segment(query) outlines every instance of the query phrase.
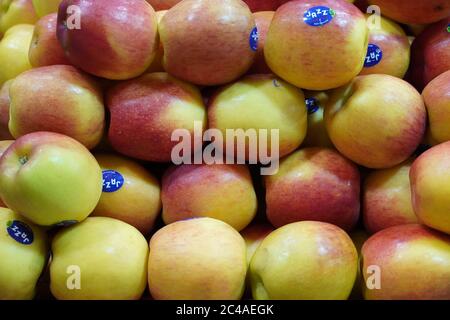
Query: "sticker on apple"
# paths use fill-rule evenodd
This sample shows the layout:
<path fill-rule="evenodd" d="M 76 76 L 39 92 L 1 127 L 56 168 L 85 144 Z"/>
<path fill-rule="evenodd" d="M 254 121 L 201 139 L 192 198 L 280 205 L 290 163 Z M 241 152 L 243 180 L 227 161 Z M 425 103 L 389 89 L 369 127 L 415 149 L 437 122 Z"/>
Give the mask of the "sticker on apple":
<path fill-rule="evenodd" d="M 7 224 L 7 231 L 10 236 L 17 242 L 25 245 L 29 245 L 33 243 L 34 237 L 32 229 L 25 223 L 17 220 L 13 220 L 15 221 L 8 221 Z"/>
<path fill-rule="evenodd" d="M 319 110 L 320 106 L 320 105 L 319 101 L 315 98 L 308 98 L 305 100 L 308 113 L 309 114 L 313 114 Z"/>
<path fill-rule="evenodd" d="M 255 27 L 251 32 L 249 40 L 251 50 L 253 51 L 257 51 L 258 48 L 259 34 L 257 27 Z"/>
<path fill-rule="evenodd" d="M 364 67 L 372 67 L 380 63 L 383 57 L 383 54 L 381 48 L 374 44 L 369 44 L 367 54 L 365 60 Z"/>
<path fill-rule="evenodd" d="M 103 174 L 103 192 L 110 193 L 118 191 L 123 186 L 124 182 L 124 177 L 118 172 L 114 170 L 104 170 L 102 174 Z"/>
<path fill-rule="evenodd" d="M 324 6 L 316 6 L 309 9 L 304 13 L 303 18 L 304 22 L 309 25 L 315 27 L 319 27 L 327 24 L 332 21 L 334 17 L 336 14 L 334 10 L 328 7 Z"/>

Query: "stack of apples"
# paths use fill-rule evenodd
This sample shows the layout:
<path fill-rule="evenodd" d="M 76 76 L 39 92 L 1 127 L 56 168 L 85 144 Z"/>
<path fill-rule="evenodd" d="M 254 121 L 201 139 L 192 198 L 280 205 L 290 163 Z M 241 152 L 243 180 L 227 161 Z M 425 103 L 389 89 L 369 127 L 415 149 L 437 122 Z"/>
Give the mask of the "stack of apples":
<path fill-rule="evenodd" d="M 0 299 L 290 299 L 450 299 L 450 1 L 437 0 L 269 0 L 0 0 Z M 263 160 L 248 144 L 242 158 L 221 154 L 224 162 L 188 161 L 208 149 L 240 140 L 226 133 L 230 130 L 256 131 L 254 142 L 262 149 L 263 132 L 278 130 L 278 144 L 267 148 L 280 166 L 268 175 L 262 174 Z M 188 148 L 183 149 L 183 164 L 173 160 L 178 143 L 173 134 L 181 130 L 188 138 Z M 212 130 L 223 134 L 224 141 L 202 139 Z"/>

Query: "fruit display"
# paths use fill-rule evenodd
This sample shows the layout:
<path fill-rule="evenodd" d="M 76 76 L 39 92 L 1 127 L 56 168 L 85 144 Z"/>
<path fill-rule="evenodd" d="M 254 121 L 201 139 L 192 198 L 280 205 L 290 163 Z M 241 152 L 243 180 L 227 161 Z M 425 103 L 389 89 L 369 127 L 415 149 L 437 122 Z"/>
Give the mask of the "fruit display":
<path fill-rule="evenodd" d="M 184 300 L 182 315 L 194 315 L 184 310 L 191 300 L 238 300 L 235 305 L 272 300 L 450 300 L 450 1 L 441 0 L 0 0 L 0 300 L 138 300 L 151 304 L 153 300 Z"/>

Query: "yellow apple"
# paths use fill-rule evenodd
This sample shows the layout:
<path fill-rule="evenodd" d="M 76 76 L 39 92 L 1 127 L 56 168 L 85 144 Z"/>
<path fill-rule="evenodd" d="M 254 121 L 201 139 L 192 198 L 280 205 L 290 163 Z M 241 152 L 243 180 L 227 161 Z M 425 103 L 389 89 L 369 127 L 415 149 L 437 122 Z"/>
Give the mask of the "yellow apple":
<path fill-rule="evenodd" d="M 249 270 L 253 296 L 257 300 L 281 299 L 292 300 L 326 300 L 330 299 L 335 300 L 347 299 L 350 294 L 357 275 L 358 254 L 351 239 L 343 230 L 336 226 L 327 223 L 311 221 L 302 221 L 283 226 L 270 234 L 264 239 L 256 251 L 251 261 Z"/>
<path fill-rule="evenodd" d="M 39 19 L 33 7 L 32 0 L 0 0 L 0 35 L 5 32 L 11 27 L 18 24 L 33 24 Z"/>
<path fill-rule="evenodd" d="M 246 259 L 246 248 L 244 240 L 238 232 L 230 226 L 222 221 L 210 218 L 196 218 L 194 219 L 175 222 L 159 230 L 150 240 L 150 250 L 148 266 L 148 278 L 150 291 L 153 298 L 160 300 L 236 300 L 240 299 L 244 291 L 247 266 Z"/>
<path fill-rule="evenodd" d="M 151 230 L 161 208 L 160 187 L 158 180 L 142 166 L 136 162 L 123 157 L 105 154 L 95 156 L 103 172 L 103 192 L 97 205 L 92 215 L 109 217 L 124 221 L 138 229 L 141 233 L 146 234 Z"/>
<path fill-rule="evenodd" d="M 42 17 L 48 14 L 58 12 L 58 10 L 59 4 L 63 1 L 61 0 L 32 0 L 34 7 L 36 12 L 39 17 Z"/>
<path fill-rule="evenodd" d="M 32 68 L 29 61 L 28 54 L 29 49 L 33 35 L 34 29 L 34 25 L 24 24 L 19 24 L 8 29 L 0 43 L 0 62 L 1 66 L 0 71 L 0 85 L 3 85 L 6 81 L 14 78 L 21 73 Z"/>
<path fill-rule="evenodd" d="M 28 221 L 11 210 L 4 208 L 0 208 L 0 269 L 0 300 L 17 300 L 32 299 L 35 295 L 35 289 L 37 281 L 45 267 L 48 255 L 48 246 L 46 232 L 39 227 L 32 224 Z"/>
<path fill-rule="evenodd" d="M 99 200 L 102 189 L 102 176 L 100 167 L 95 159 L 84 146 L 70 137 L 55 133 L 45 132 L 36 132 L 22 137 L 15 141 L 7 150 L 0 159 L 0 196 L 7 206 L 13 210 L 20 213 L 36 224 L 48 226 L 65 222 L 82 221 L 93 211 Z"/>
<path fill-rule="evenodd" d="M 95 300 L 104 299 L 111 300 L 140 299 L 146 286 L 147 272 L 148 246 L 145 238 L 137 229 L 121 221 L 106 217 L 91 217 L 82 222 L 58 232 L 52 242 L 52 249 L 53 257 L 50 265 L 51 291 L 56 298 L 62 300 Z"/>

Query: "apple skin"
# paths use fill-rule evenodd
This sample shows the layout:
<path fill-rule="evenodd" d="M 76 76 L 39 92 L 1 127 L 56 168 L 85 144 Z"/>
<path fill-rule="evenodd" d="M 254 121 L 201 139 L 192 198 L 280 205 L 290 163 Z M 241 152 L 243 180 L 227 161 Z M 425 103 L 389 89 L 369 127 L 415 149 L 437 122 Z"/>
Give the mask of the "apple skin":
<path fill-rule="evenodd" d="M 110 0 L 106 1 L 84 0 L 63 0 L 59 8 L 58 16 L 57 37 L 70 62 L 87 72 L 97 76 L 113 80 L 121 80 L 133 78 L 143 73 L 150 65 L 156 53 L 158 45 L 157 18 L 154 9 L 145 1 L 125 0 Z M 66 22 L 69 17 L 67 13 L 67 8 L 72 5 L 79 6 L 82 25 L 80 29 L 66 27 Z"/>
<path fill-rule="evenodd" d="M 3 85 L 6 81 L 14 78 L 23 72 L 32 68 L 28 56 L 28 52 L 32 38 L 34 29 L 34 25 L 24 24 L 20 24 L 12 27 L 8 30 L 0 41 L 0 62 L 2 66 L 0 69 L 0 86 Z"/>
<path fill-rule="evenodd" d="M 247 262 L 250 266 L 250 262 L 255 252 L 261 243 L 269 234 L 275 230 L 273 226 L 267 223 L 262 224 L 254 224 L 249 226 L 240 232 L 246 243 L 247 249 Z"/>
<path fill-rule="evenodd" d="M 166 71 L 177 78 L 199 85 L 218 85 L 230 82 L 238 78 L 250 68 L 253 62 L 255 54 L 250 45 L 250 36 L 255 26 L 255 21 L 248 7 L 240 0 L 184 0 L 166 13 L 162 19 L 158 29 L 164 49 L 163 65 Z"/>
<path fill-rule="evenodd" d="M 406 79 L 420 91 L 432 80 L 441 74 L 449 70 L 450 70 L 450 50 L 447 49 L 450 47 L 450 37 L 447 28 L 450 23 L 450 17 L 448 17 L 427 27 L 414 41 L 411 48 L 411 64 Z"/>
<path fill-rule="evenodd" d="M 0 259 L 2 262 L 0 265 L 0 300 L 30 300 L 34 298 L 36 290 L 35 289 L 37 282 L 46 264 L 48 253 L 48 248 L 47 235 L 43 229 L 31 223 L 11 210 L 4 208 L 0 208 L 0 225 L 4 228 L 0 234 Z M 7 222 L 18 221 L 26 225 L 32 230 L 33 236 L 33 242 L 29 244 L 22 244 L 11 237 L 6 230 Z"/>
<path fill-rule="evenodd" d="M 328 92 L 324 91 L 305 91 L 305 97 L 308 99 L 313 99 L 314 103 L 311 107 L 307 107 L 308 113 L 308 125 L 307 134 L 302 144 L 302 147 L 315 147 L 330 148 L 334 149 L 334 146 L 330 139 L 326 130 L 324 119 L 324 108 L 328 99 Z"/>
<path fill-rule="evenodd" d="M 249 7 L 252 12 L 269 11 L 276 11 L 279 7 L 285 3 L 291 1 L 289 0 L 243 0 Z"/>
<path fill-rule="evenodd" d="M 4 141 L 0 141 L 0 157 L 2 156 L 5 151 L 6 151 L 8 147 L 14 143 L 14 140 L 2 140 Z M 0 197 L 0 207 L 7 207 L 3 202 Z"/>
<path fill-rule="evenodd" d="M 171 140 L 172 132 L 177 129 L 187 129 L 194 137 L 194 121 L 201 121 L 206 128 L 206 112 L 200 92 L 197 88 L 185 82 L 176 79 L 166 73 L 150 73 L 138 78 L 117 84 L 107 92 L 107 105 L 111 114 L 111 119 L 109 131 L 109 141 L 115 150 L 125 155 L 142 160 L 158 162 L 170 162 L 172 149 L 178 143 Z M 194 152 L 199 150 L 192 148 Z"/>
<path fill-rule="evenodd" d="M 450 119 L 450 70 L 440 75 L 430 82 L 424 90 L 422 94 L 424 99 L 428 114 L 430 132 L 433 139 L 438 143 L 445 142 L 450 140 L 450 129 L 448 126 Z"/>
<path fill-rule="evenodd" d="M 52 249 L 53 257 L 50 265 L 51 291 L 58 300 L 136 300 L 140 299 L 146 287 L 148 251 L 147 241 L 138 230 L 122 221 L 106 217 L 91 217 L 80 223 L 58 232 L 52 242 Z M 67 273 L 67 268 L 74 265 L 80 267 L 81 281 L 81 289 L 71 290 L 67 288 L 67 283 L 71 273 Z"/>
<path fill-rule="evenodd" d="M 167 10 L 171 8 L 183 0 L 146 0 L 154 9 L 154 10 L 158 11 L 163 10 Z"/>
<path fill-rule="evenodd" d="M 286 300 L 340 300 L 347 299 L 350 294 L 356 278 L 358 254 L 349 236 L 337 226 L 326 223 L 314 221 L 303 221 L 290 224 L 277 229 L 265 238 L 256 251 L 251 261 L 249 270 L 252 286 L 253 298 L 257 300 L 281 299 Z"/>
<path fill-rule="evenodd" d="M 247 267 L 246 258 L 246 247 L 245 242 L 239 233 L 229 225 L 219 220 L 208 218 L 197 218 L 173 223 L 164 227 L 154 234 L 150 241 L 150 250 L 148 266 L 148 278 L 151 295 L 156 300 L 237 300 L 241 298 L 244 290 Z"/>
<path fill-rule="evenodd" d="M 91 77 L 81 72 L 74 67 L 66 65 L 54 65 L 30 70 L 21 74 L 11 83 L 10 92 L 10 110 L 9 129 L 12 135 L 16 138 L 32 132 L 43 131 L 55 132 L 67 135 L 75 139 L 90 149 L 96 146 L 102 138 L 105 125 L 105 113 L 102 93 Z"/>
<path fill-rule="evenodd" d="M 307 116 L 304 96 L 301 90 L 271 74 L 248 75 L 233 84 L 220 88 L 208 101 L 208 116 L 209 128 L 219 129 L 224 137 L 224 143 L 227 144 L 226 129 L 266 129 L 270 138 L 271 129 L 279 130 L 279 153 L 281 157 L 289 154 L 299 147 L 305 138 L 307 129 Z M 246 144 L 246 159 L 254 158 L 249 152 L 248 144 Z M 268 138 L 267 149 L 271 155 L 271 142 Z M 236 117 L 237 113 L 241 116 Z"/>
<path fill-rule="evenodd" d="M 61 64 L 66 65 L 70 64 L 69 60 L 66 58 L 65 54 L 56 37 L 57 19 L 57 14 L 55 13 L 43 17 L 36 23 L 32 40 L 29 52 L 29 61 L 34 68 L 38 67 Z"/>
<path fill-rule="evenodd" d="M 58 12 L 58 10 L 59 6 L 62 1 L 63 0 L 32 0 L 33 5 L 36 12 L 39 17 L 42 17 L 48 14 Z"/>
<path fill-rule="evenodd" d="M 364 67 L 360 73 L 360 75 L 374 74 L 388 74 L 400 78 L 404 77 L 408 69 L 410 61 L 410 42 L 408 37 L 401 27 L 401 26 L 393 21 L 383 17 L 380 17 L 381 21 L 380 28 L 369 29 L 369 43 L 377 46 L 381 49 L 383 57 L 379 63 L 373 66 Z M 366 15 L 366 19 L 370 17 L 370 15 Z"/>
<path fill-rule="evenodd" d="M 32 0 L 7 0 L 0 4 L 0 36 L 13 26 L 19 24 L 33 24 L 39 19 L 33 7 Z"/>
<path fill-rule="evenodd" d="M 368 0 L 368 4 L 379 6 L 383 15 L 401 23 L 418 24 L 427 24 L 435 22 L 444 18 L 450 16 L 450 3 L 446 0 L 413 0 L 415 1 L 407 0 Z"/>
<path fill-rule="evenodd" d="M 9 107 L 10 105 L 9 90 L 12 80 L 7 80 L 0 88 L 0 140 L 9 140 L 14 138 L 9 131 L 8 125 L 9 119 Z"/>
<path fill-rule="evenodd" d="M 412 205 L 409 173 L 413 160 L 409 160 L 390 169 L 377 170 L 369 173 L 365 180 L 363 190 L 363 214 L 365 229 L 372 234 L 392 226 L 415 223 L 419 223 L 413 209 Z"/>
<path fill-rule="evenodd" d="M 15 141 L 5 152 L 0 159 L 0 196 L 6 205 L 13 210 L 20 213 L 34 223 L 39 225 L 50 226 L 67 221 L 82 221 L 93 211 L 99 200 L 102 190 L 102 174 L 98 163 L 85 147 L 70 137 L 55 133 L 45 132 L 36 132 L 24 136 Z"/>
<path fill-rule="evenodd" d="M 281 160 L 279 172 L 274 175 L 265 177 L 267 217 L 274 227 L 279 227 L 297 221 L 311 220 L 332 223 L 348 231 L 354 227 L 359 218 L 360 202 L 360 175 L 357 167 L 338 153 L 330 149 L 320 148 L 306 148 L 298 151 Z"/>
<path fill-rule="evenodd" d="M 359 9 L 344 0 L 321 0 L 317 1 L 310 0 L 306 1 L 290 1 L 279 8 L 276 12 L 266 38 L 264 50 L 266 61 L 273 72 L 285 80 L 300 88 L 311 90 L 325 90 L 342 86 L 359 74 L 362 69 L 367 50 L 368 30 L 364 16 Z M 329 23 L 318 27 L 311 26 L 302 20 L 305 12 L 315 6 L 325 6 L 334 10 L 336 14 Z M 342 46 L 343 41 L 347 44 Z"/>
<path fill-rule="evenodd" d="M 379 266 L 381 273 L 381 289 L 368 289 L 366 285 L 363 286 L 364 296 L 366 300 L 450 300 L 450 237 L 418 224 L 410 224 L 387 228 L 377 233 L 364 243 L 362 250 L 362 268 L 365 283 L 371 274 L 365 271 L 369 266 L 374 265 Z"/>
<path fill-rule="evenodd" d="M 261 11 L 253 14 L 258 32 L 259 38 L 258 43 L 258 47 L 254 61 L 254 62 L 248 73 L 251 74 L 265 74 L 272 73 L 265 60 L 264 51 L 264 46 L 266 37 L 269 30 L 270 25 L 275 13 L 274 11 Z"/>
<path fill-rule="evenodd" d="M 162 187 L 163 219 L 166 225 L 181 220 L 198 217 L 211 217 L 226 222 L 238 231 L 243 229 L 254 219 L 257 208 L 257 199 L 249 169 L 244 165 L 213 164 L 209 165 L 204 164 L 200 165 L 183 165 L 170 168 L 163 177 Z"/>
<path fill-rule="evenodd" d="M 450 213 L 449 215 L 450 205 L 449 194 L 447 187 L 450 176 L 447 169 L 450 165 L 450 142 L 446 142 L 433 147 L 420 155 L 413 164 L 410 171 L 410 178 L 413 206 L 415 212 L 420 222 L 430 227 L 441 231 L 450 234 Z"/>
<path fill-rule="evenodd" d="M 102 170 L 113 170 L 121 174 L 124 179 L 124 183 L 122 187 L 116 191 L 112 192 L 103 192 L 97 205 L 91 216 L 101 216 L 114 218 L 125 222 L 133 226 L 145 235 L 150 232 L 161 209 L 160 186 L 158 180 L 142 166 L 136 162 L 123 157 L 107 154 L 98 154 L 96 158 Z"/>
<path fill-rule="evenodd" d="M 410 84 L 401 79 L 387 75 L 368 75 L 358 77 L 343 87 L 332 91 L 325 110 L 324 118 L 329 136 L 336 148 L 345 156 L 356 163 L 366 167 L 375 169 L 388 168 L 396 165 L 408 159 L 419 145 L 424 135 L 426 126 L 426 112 L 422 97 Z"/>

